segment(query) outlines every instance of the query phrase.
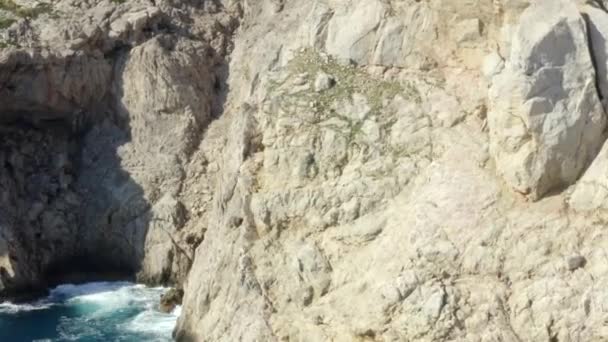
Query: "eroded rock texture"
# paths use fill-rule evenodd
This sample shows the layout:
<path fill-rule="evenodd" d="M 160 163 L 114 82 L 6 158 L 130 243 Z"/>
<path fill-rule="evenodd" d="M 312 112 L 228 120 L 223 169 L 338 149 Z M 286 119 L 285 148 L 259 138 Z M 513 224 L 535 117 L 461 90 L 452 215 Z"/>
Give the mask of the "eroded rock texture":
<path fill-rule="evenodd" d="M 184 289 L 183 310 L 174 334 L 181 341 L 593 341 L 605 339 L 607 260 L 605 255 L 608 149 L 605 145 L 606 118 L 608 13 L 602 1 L 450 0 L 356 0 L 162 1 L 95 2 L 55 1 L 48 7 L 22 2 L 18 10 L 2 10 L 9 23 L 1 30 L 4 47 L 0 53 L 0 115 L 3 139 L 0 145 L 0 291 L 8 293 L 38 286 L 74 260 L 87 260 L 93 269 L 123 271 L 149 283 L 172 283 Z"/>
<path fill-rule="evenodd" d="M 97 2 L 62 1 L 50 3 L 3 2 L 0 8 L 3 20 L 12 25 L 2 30 L 3 44 L 0 54 L 0 124 L 7 133 L 3 135 L 3 209 L 0 239 L 1 291 L 7 294 L 30 288 L 44 288 L 50 278 L 61 278 L 62 274 L 76 272 L 132 274 L 144 282 L 181 284 L 192 262 L 194 249 L 201 240 L 183 228 L 190 215 L 180 197 L 188 163 L 210 121 L 218 115 L 225 82 L 224 57 L 231 48 L 228 36 L 237 26 L 238 8 L 228 8 L 219 3 Z"/>
<path fill-rule="evenodd" d="M 227 132 L 223 149 L 210 157 L 218 174 L 205 239 L 197 250 L 185 291 L 184 310 L 175 335 L 185 340 L 446 341 L 600 340 L 605 337 L 601 288 L 606 276 L 601 248 L 606 238 L 603 216 L 591 210 L 602 204 L 606 195 L 601 188 L 605 117 L 602 88 L 605 80 L 602 24 L 608 17 L 602 6 L 574 2 L 432 1 L 425 2 L 369 1 L 317 1 L 310 3 L 287 1 L 281 6 L 253 4 L 247 7 L 231 61 L 230 92 L 225 114 L 209 127 L 208 138 Z"/>
<path fill-rule="evenodd" d="M 523 13 L 512 40 L 510 54 L 501 73 L 494 78 L 490 92 L 490 111 L 488 115 L 492 152 L 496 159 L 497 167 L 507 183 L 520 192 L 538 198 L 551 190 L 574 183 L 597 153 L 603 142 L 603 133 L 605 125 L 605 116 L 600 101 L 597 85 L 606 86 L 597 80 L 588 39 L 586 24 L 575 3 L 570 1 L 552 1 L 546 3 L 536 2 Z M 544 20 L 537 20 L 542 15 Z M 604 64 L 604 57 L 599 64 Z"/>

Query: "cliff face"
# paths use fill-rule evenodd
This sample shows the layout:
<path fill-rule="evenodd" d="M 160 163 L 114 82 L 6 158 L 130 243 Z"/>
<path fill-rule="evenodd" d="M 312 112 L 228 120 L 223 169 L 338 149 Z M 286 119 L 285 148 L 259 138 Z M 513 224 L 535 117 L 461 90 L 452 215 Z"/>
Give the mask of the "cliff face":
<path fill-rule="evenodd" d="M 176 335 L 191 340 L 264 340 L 341 341 L 363 340 L 559 341 L 598 340 L 606 337 L 603 326 L 606 271 L 601 245 L 606 241 L 604 213 L 605 153 L 601 150 L 605 140 L 606 26 L 608 15 L 602 6 L 568 1 L 539 1 L 532 4 L 515 1 L 289 1 L 248 4 L 237 35 L 230 65 L 230 91 L 223 116 L 209 126 L 208 135 L 226 137 L 221 153 L 207 159 L 218 163 L 217 183 L 204 241 L 199 247 L 186 284 L 183 314 Z"/>
<path fill-rule="evenodd" d="M 0 295 L 43 284 L 48 277 L 78 267 L 96 271 L 121 271 L 151 283 L 172 283 L 185 287 L 184 307 L 174 335 L 184 341 L 344 340 L 589 341 L 608 337 L 604 327 L 607 263 L 604 253 L 607 197 L 606 98 L 608 94 L 608 14 L 602 1 L 448 0 L 314 0 L 225 1 L 148 1 L 108 2 L 60 1 L 47 4 L 1 2 L 4 46 L 0 53 L 0 115 L 3 138 L 0 148 Z"/>
<path fill-rule="evenodd" d="M 0 156 L 2 193 L 0 215 L 0 297 L 26 289 L 43 289 L 51 278 L 60 279 L 71 272 L 135 274 L 139 280 L 151 283 L 181 283 L 189 270 L 194 250 L 203 237 L 200 227 L 186 227 L 187 221 L 197 214 L 181 197 L 189 163 L 209 122 L 221 113 L 223 95 L 226 91 L 225 55 L 231 50 L 230 34 L 238 25 L 238 6 L 229 10 L 219 3 L 130 1 L 124 3 L 105 1 L 60 1 L 49 4 L 2 1 L 0 7 L 3 26 L 0 56 L 0 124 L 3 134 Z"/>

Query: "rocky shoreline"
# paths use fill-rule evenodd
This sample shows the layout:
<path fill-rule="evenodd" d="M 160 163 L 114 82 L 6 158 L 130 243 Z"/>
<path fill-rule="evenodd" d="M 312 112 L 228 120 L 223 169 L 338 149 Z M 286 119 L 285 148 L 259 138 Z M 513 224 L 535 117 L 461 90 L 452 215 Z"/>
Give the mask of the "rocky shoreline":
<path fill-rule="evenodd" d="M 604 1 L 450 0 L 259 0 L 122 0 L 0 0 L 0 299 L 85 270 L 96 276 L 113 271 L 144 283 L 170 285 L 183 291 L 183 309 L 174 334 L 178 341 L 373 340 L 478 341 L 591 341 L 608 337 L 604 324 L 608 259 L 605 254 L 607 186 L 606 101 L 608 94 L 608 13 Z M 164 311 L 179 303 L 179 290 L 162 300 Z"/>
<path fill-rule="evenodd" d="M 188 272 L 196 246 L 200 241 L 200 229 L 183 229 L 189 215 L 179 197 L 189 161 L 209 120 L 218 115 L 216 100 L 222 93 L 222 58 L 230 47 L 226 36 L 237 24 L 221 5 L 207 4 L 201 6 L 163 2 L 155 6 L 147 1 L 84 3 L 66 1 L 54 3 L 22 3 L 9 0 L 0 3 L 0 14 L 13 23 L 0 31 L 4 40 L 0 55 L 0 126 L 4 132 L 0 150 L 0 160 L 4 166 L 0 174 L 4 195 L 0 200 L 0 294 L 44 286 L 51 277 L 63 278 L 66 273 L 86 271 L 92 273 L 120 272 L 150 284 L 181 284 Z M 208 19 L 198 25 L 184 25 L 194 17 Z M 35 17 L 26 9 L 43 8 Z M 226 34 L 217 32 L 225 24 Z M 203 37 L 205 32 L 216 37 Z"/>

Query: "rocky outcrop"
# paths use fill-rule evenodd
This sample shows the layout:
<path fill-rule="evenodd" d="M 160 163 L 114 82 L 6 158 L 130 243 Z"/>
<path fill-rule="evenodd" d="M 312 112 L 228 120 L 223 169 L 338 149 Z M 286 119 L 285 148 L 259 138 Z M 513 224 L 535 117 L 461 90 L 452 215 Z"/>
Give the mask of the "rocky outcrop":
<path fill-rule="evenodd" d="M 160 302 L 159 310 L 162 312 L 169 313 L 173 311 L 177 306 L 182 304 L 183 294 L 183 290 L 175 289 L 169 289 L 166 293 L 162 295 Z"/>
<path fill-rule="evenodd" d="M 570 185 L 586 199 L 589 190 L 579 190 L 586 178 L 600 174 L 605 116 L 601 103 L 602 54 L 591 41 L 592 33 L 583 6 L 570 2 L 475 2 L 474 11 L 464 2 L 318 2 L 307 4 L 286 1 L 281 12 L 269 2 L 253 5 L 236 40 L 232 61 L 227 114 L 211 125 L 203 142 L 216 142 L 213 137 L 229 132 L 222 149 L 209 150 L 208 160 L 217 161 L 216 191 L 203 243 L 198 248 L 186 287 L 183 312 L 176 331 L 177 340 L 423 340 L 434 341 L 457 340 L 595 340 L 604 337 L 599 320 L 603 313 L 596 286 L 604 282 L 603 258 L 596 248 L 605 238 L 603 223 L 591 213 L 573 209 Z M 401 22 L 423 23 L 400 29 Z M 296 30 L 295 18 L 307 18 Z M 597 6 L 599 20 L 608 16 Z M 362 23 L 350 30 L 346 22 Z"/>
<path fill-rule="evenodd" d="M 66 259 L 73 251 L 65 248 L 66 245 L 76 245 L 78 241 L 79 203 L 81 199 L 75 188 L 75 168 L 72 162 L 75 152 L 75 140 L 69 133 L 69 129 L 57 124 L 51 130 L 15 125 L 2 128 L 2 142 L 0 146 L 0 159 L 2 167 L 0 174 L 0 186 L 2 194 L 0 201 L 0 292 L 10 291 L 17 288 L 24 288 L 29 291 L 45 284 L 45 273 L 40 269 L 51 269 L 56 260 Z"/>
<path fill-rule="evenodd" d="M 489 96 L 490 108 L 488 115 L 492 151 L 499 171 L 507 183 L 517 191 L 536 199 L 548 192 L 574 183 L 596 155 L 603 142 L 603 132 L 606 120 L 596 85 L 596 75 L 590 50 L 585 22 L 573 1 L 534 2 L 523 14 L 513 36 L 510 54 L 501 73 L 493 78 Z M 543 21 L 537 20 L 542 15 Z"/>
<path fill-rule="evenodd" d="M 223 56 L 230 48 L 225 37 L 238 23 L 230 18 L 239 14 L 219 4 L 174 4 L 167 2 L 153 4 L 146 1 L 78 3 L 63 1 L 48 5 L 16 3 L 3 2 L 0 11 L 13 24 L 2 30 L 3 46 L 0 52 L 0 123 L 9 134 L 5 135 L 3 186 L 5 207 L 0 228 L 1 263 L 0 297 L 20 290 L 45 287 L 51 278 L 61 280 L 61 274 L 75 272 L 136 274 L 139 281 L 181 285 L 192 261 L 193 248 L 201 241 L 182 229 L 190 216 L 180 198 L 187 166 L 205 128 L 217 113 L 218 100 L 223 92 Z M 204 24 L 184 25 L 192 16 L 207 18 Z M 35 17 L 28 12 L 30 8 L 37 8 Z"/>
<path fill-rule="evenodd" d="M 0 12 L 13 22 L 0 30 L 5 47 L 0 51 L 0 126 L 5 137 L 0 146 L 0 297 L 43 284 L 67 265 L 95 271 L 121 271 L 144 282 L 172 284 L 177 290 L 163 299 L 162 309 L 170 311 L 184 291 L 183 310 L 174 334 L 179 341 L 263 341 L 286 340 L 337 341 L 487 341 L 592 341 L 605 339 L 606 258 L 601 248 L 608 240 L 605 230 L 606 164 L 606 48 L 608 13 L 601 1 L 462 1 L 448 0 L 410 1 L 317 0 L 80 2 L 60 0 L 47 7 L 24 2 Z"/>

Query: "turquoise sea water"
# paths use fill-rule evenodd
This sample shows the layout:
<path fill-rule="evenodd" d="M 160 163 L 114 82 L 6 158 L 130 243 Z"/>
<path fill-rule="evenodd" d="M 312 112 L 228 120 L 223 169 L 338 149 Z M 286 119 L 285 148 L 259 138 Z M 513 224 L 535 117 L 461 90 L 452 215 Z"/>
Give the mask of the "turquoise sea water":
<path fill-rule="evenodd" d="M 162 288 L 151 288 L 126 282 L 99 282 L 79 285 L 61 285 L 51 291 L 49 297 L 33 303 L 23 304 L 0 303 L 0 342 L 63 341 L 102 342 L 111 341 L 140 342 L 160 342 L 171 341 L 171 334 L 179 313 L 180 307 L 170 314 L 165 314 L 156 310 L 160 296 L 166 290 Z"/>

